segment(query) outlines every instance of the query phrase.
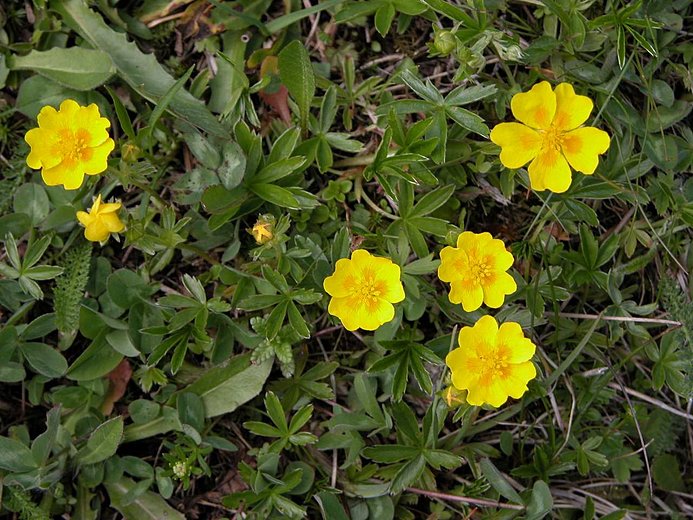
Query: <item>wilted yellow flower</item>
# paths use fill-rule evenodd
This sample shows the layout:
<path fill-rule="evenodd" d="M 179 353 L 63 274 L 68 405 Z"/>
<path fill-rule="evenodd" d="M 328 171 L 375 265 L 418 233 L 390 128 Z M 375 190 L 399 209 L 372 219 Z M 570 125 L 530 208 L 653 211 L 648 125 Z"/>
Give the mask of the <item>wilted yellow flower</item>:
<path fill-rule="evenodd" d="M 508 397 L 519 398 L 527 391 L 527 383 L 536 377 L 536 370 L 531 360 L 536 348 L 531 340 L 525 337 L 520 325 L 514 322 L 503 323 L 499 328 L 497 321 L 492 316 L 482 316 L 473 327 L 463 327 L 458 336 L 459 347 L 451 351 L 446 357 L 446 363 L 452 373 L 452 383 L 458 390 L 468 390 L 467 403 L 477 406 L 485 404 L 498 407 L 505 403 Z"/>
<path fill-rule="evenodd" d="M 599 156 L 607 151 L 611 139 L 605 131 L 592 127 L 582 127 L 593 109 L 593 102 L 586 96 L 576 95 L 571 84 L 561 83 L 553 90 L 548 82 L 544 81 L 533 86 L 529 92 L 515 94 L 511 101 L 512 113 L 521 123 L 502 123 L 494 127 L 490 135 L 491 140 L 502 148 L 499 161 L 508 168 L 518 168 L 531 161 L 528 170 L 532 189 L 540 191 L 547 189 L 557 193 L 565 192 L 571 184 L 571 166 L 576 170 L 588 175 L 593 174 L 598 164 Z"/>
<path fill-rule="evenodd" d="M 327 311 L 340 319 L 346 329 L 352 331 L 357 329 L 374 330 L 394 318 L 394 304 L 403 300 L 405 296 L 400 277 L 400 268 L 389 259 L 371 255 L 367 250 L 354 250 L 350 259 L 337 260 L 335 272 L 324 280 L 324 289 L 332 297 Z"/>
<path fill-rule="evenodd" d="M 62 102 L 58 111 L 50 106 L 44 106 L 38 116 L 38 128 L 33 128 L 26 133 L 25 139 L 32 149 L 26 160 L 28 167 L 41 170 L 43 180 L 48 186 L 63 185 L 65 189 L 76 189 L 81 186 L 85 174 L 90 175 L 98 174 L 106 170 L 108 156 L 115 146 L 114 141 L 110 138 L 107 130 L 110 126 L 109 119 L 100 116 L 99 109 L 95 103 L 84 108 L 70 98 Z"/>
<path fill-rule="evenodd" d="M 265 244 L 274 238 L 275 217 L 272 215 L 261 215 L 253 226 L 253 228 L 248 230 L 253 236 L 257 244 Z"/>
<path fill-rule="evenodd" d="M 103 242 L 107 240 L 111 233 L 119 233 L 125 229 L 125 225 L 120 219 L 117 213 L 122 206 L 120 202 L 110 203 L 102 203 L 101 195 L 98 195 L 88 213 L 81 211 L 77 211 L 77 217 L 80 223 L 85 226 L 85 236 L 88 240 L 96 242 Z"/>
<path fill-rule="evenodd" d="M 457 247 L 445 247 L 440 253 L 441 263 L 438 269 L 438 276 L 442 281 L 452 283 L 448 299 L 453 303 L 461 303 L 465 312 L 471 312 L 479 308 L 483 302 L 490 307 L 497 308 L 503 304 L 505 296 L 516 292 L 517 286 L 512 276 L 506 272 L 512 265 L 514 261 L 512 254 L 507 251 L 503 242 L 486 232 L 479 234 L 464 231 L 457 239 Z"/>

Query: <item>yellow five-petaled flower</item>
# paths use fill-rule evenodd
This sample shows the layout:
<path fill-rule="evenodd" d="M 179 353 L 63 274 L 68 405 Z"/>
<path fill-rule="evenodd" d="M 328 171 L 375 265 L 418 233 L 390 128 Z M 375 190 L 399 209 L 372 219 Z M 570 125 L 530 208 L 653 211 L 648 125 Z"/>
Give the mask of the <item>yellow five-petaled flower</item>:
<path fill-rule="evenodd" d="M 452 373 L 452 384 L 459 390 L 468 390 L 467 401 L 470 405 L 480 406 L 486 403 L 497 408 L 507 401 L 508 397 L 519 398 L 527 391 L 527 383 L 536 377 L 536 369 L 531 359 L 535 351 L 535 346 L 531 340 L 525 337 L 520 325 L 514 322 L 506 322 L 499 327 L 497 321 L 492 316 L 482 316 L 473 327 L 463 327 L 458 336 L 459 347 L 451 351 L 446 357 L 446 363 Z"/>
<path fill-rule="evenodd" d="M 571 166 L 576 170 L 588 175 L 593 174 L 598 164 L 599 156 L 607 151 L 610 143 L 609 135 L 605 131 L 592 127 L 582 126 L 588 118 L 593 108 L 593 102 L 586 96 L 576 95 L 572 86 L 567 83 L 561 83 L 553 90 L 548 82 L 544 81 L 533 86 L 529 92 L 515 94 L 511 101 L 512 113 L 520 123 L 502 123 L 494 127 L 490 135 L 491 140 L 502 148 L 499 161 L 508 168 L 519 168 L 530 162 L 528 169 L 532 189 L 540 191 L 547 189 L 557 193 L 565 192 L 571 184 Z"/>
<path fill-rule="evenodd" d="M 448 299 L 453 303 L 461 303 L 465 312 L 471 312 L 479 308 L 483 302 L 490 307 L 497 308 L 502 305 L 506 296 L 516 291 L 517 286 L 512 276 L 506 272 L 512 265 L 514 261 L 512 254 L 507 251 L 503 242 L 486 232 L 479 234 L 464 231 L 457 239 L 457 247 L 446 247 L 440 252 L 441 260 L 437 276 L 443 281 L 452 284 Z"/>
<path fill-rule="evenodd" d="M 50 106 L 43 107 L 38 116 L 38 128 L 33 128 L 26 133 L 25 139 L 32 149 L 26 160 L 28 167 L 41 170 L 43 181 L 50 186 L 63 185 L 65 189 L 76 189 L 80 187 L 85 175 L 96 175 L 106 170 L 108 156 L 115 146 L 114 141 L 110 138 L 107 130 L 110 126 L 109 119 L 100 116 L 99 107 L 95 104 L 83 107 L 73 100 L 67 99 L 62 102 L 58 111 Z"/>
<path fill-rule="evenodd" d="M 337 261 L 334 273 L 325 279 L 323 285 L 327 293 L 332 296 L 328 309 L 329 313 L 339 318 L 347 330 L 353 331 L 359 328 L 366 330 L 374 330 L 394 318 L 394 304 L 403 300 L 405 296 L 400 277 L 400 268 L 389 259 L 372 255 L 367 251 L 358 249 L 352 252 L 351 259 L 341 259 Z"/>
<path fill-rule="evenodd" d="M 103 242 L 107 240 L 111 233 L 119 233 L 125 229 L 125 225 L 120 219 L 117 212 L 122 206 L 121 202 L 109 203 L 103 203 L 100 195 L 98 195 L 88 212 L 80 211 L 77 212 L 77 217 L 80 223 L 85 226 L 85 235 L 86 239 L 96 242 Z"/>

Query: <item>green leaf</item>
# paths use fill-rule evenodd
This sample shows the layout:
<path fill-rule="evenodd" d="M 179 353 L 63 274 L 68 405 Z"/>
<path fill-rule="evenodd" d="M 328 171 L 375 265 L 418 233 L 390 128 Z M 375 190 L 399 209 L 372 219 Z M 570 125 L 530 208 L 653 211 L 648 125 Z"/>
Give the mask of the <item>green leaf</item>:
<path fill-rule="evenodd" d="M 657 485 L 663 489 L 669 491 L 685 491 L 686 487 L 683 480 L 678 459 L 672 454 L 665 453 L 660 455 L 655 458 L 652 464 L 652 471 L 653 477 Z"/>
<path fill-rule="evenodd" d="M 116 71 L 109 55 L 99 50 L 78 47 L 64 48 L 55 47 L 45 51 L 39 51 L 33 50 L 24 56 L 12 56 L 8 63 L 11 69 L 18 70 L 32 70 L 66 87 L 81 91 L 89 91 L 105 83 Z"/>
<path fill-rule="evenodd" d="M 77 455 L 77 460 L 83 465 L 93 464 L 100 462 L 109 458 L 115 454 L 119 445 L 123 439 L 123 431 L 124 427 L 123 418 L 119 416 L 103 423 L 95 430 L 91 434 L 87 441 L 86 446 L 79 451 Z"/>
<path fill-rule="evenodd" d="M 522 504 L 523 502 L 521 497 L 489 459 L 486 458 L 481 460 L 480 465 L 481 470 L 484 476 L 495 490 L 502 496 L 511 501 L 518 504 Z"/>
<path fill-rule="evenodd" d="M 274 34 L 306 17 L 319 12 L 342 4 L 346 0 L 322 0 L 317 4 L 304 9 L 292 12 L 272 20 L 265 25 L 265 29 L 271 34 Z"/>
<path fill-rule="evenodd" d="M 531 496 L 527 506 L 527 520 L 538 520 L 545 517 L 552 511 L 553 505 L 553 499 L 548 485 L 543 480 L 539 480 L 534 483 Z"/>
<path fill-rule="evenodd" d="M 143 424 L 130 424 L 125 429 L 123 443 L 131 442 L 163 434 L 175 430 L 181 430 L 182 426 L 178 417 L 177 411 L 169 406 L 163 406 L 161 415 L 150 421 Z"/>
<path fill-rule="evenodd" d="M 310 338 L 310 330 L 305 320 L 296 306 L 293 302 L 289 302 L 288 309 L 288 316 L 290 325 L 291 325 L 296 333 L 303 338 Z"/>
<path fill-rule="evenodd" d="M 154 289 L 149 286 L 137 273 L 126 269 L 121 269 L 108 276 L 107 285 L 109 295 L 115 304 L 123 308 L 128 308 L 146 298 L 154 292 Z"/>
<path fill-rule="evenodd" d="M 112 30 L 99 15 L 89 8 L 83 0 L 53 0 L 51 7 L 61 14 L 66 24 L 73 29 L 92 46 L 108 55 L 116 69 L 119 76 L 137 92 L 152 103 L 158 104 L 176 82 L 159 63 L 153 54 L 143 54 L 134 42 L 129 42 L 124 34 Z M 172 98 L 169 108 L 174 114 L 190 124 L 219 137 L 228 138 L 229 134 L 202 102 L 194 97 L 184 89 L 180 89 Z"/>
<path fill-rule="evenodd" d="M 275 393 L 270 391 L 266 395 L 264 400 L 266 411 L 272 421 L 279 429 L 283 434 L 288 433 L 288 427 L 285 416 L 285 413 L 281 403 Z"/>
<path fill-rule="evenodd" d="M 104 483 L 110 499 L 110 505 L 122 514 L 125 520 L 185 520 L 185 516 L 167 504 L 165 500 L 158 494 L 147 490 L 143 493 L 135 493 L 137 484 L 127 477 L 122 477 L 114 482 L 105 481 Z"/>
<path fill-rule="evenodd" d="M 101 333 L 90 345 L 72 364 L 69 368 L 66 375 L 67 378 L 76 381 L 84 381 L 97 379 L 107 374 L 115 368 L 123 360 L 123 355 L 111 348 L 105 339 L 105 334 Z"/>
<path fill-rule="evenodd" d="M 33 470 L 37 467 L 31 452 L 25 445 L 18 441 L 7 437 L 0 437 L 0 468 L 12 472 L 20 473 Z"/>
<path fill-rule="evenodd" d="M 423 216 L 431 213 L 445 204 L 455 191 L 455 185 L 448 185 L 436 189 L 424 195 L 414 207 L 411 212 L 411 216 Z"/>
<path fill-rule="evenodd" d="M 453 107 L 448 106 L 446 109 L 446 114 L 460 126 L 477 134 L 483 137 L 489 137 L 489 130 L 483 119 L 474 113 L 460 107 L 452 106 Z"/>
<path fill-rule="evenodd" d="M 425 467 L 425 460 L 424 455 L 420 454 L 405 464 L 398 472 L 393 479 L 390 487 L 391 493 L 395 494 L 399 493 L 412 484 L 421 476 Z"/>
<path fill-rule="evenodd" d="M 259 197 L 272 204 L 291 209 L 300 209 L 300 205 L 298 201 L 290 191 L 282 187 L 270 184 L 253 184 L 248 188 Z"/>
<path fill-rule="evenodd" d="M 60 377 L 66 373 L 68 367 L 67 362 L 63 355 L 48 345 L 41 343 L 26 343 L 20 344 L 20 351 L 32 368 L 38 373 L 52 379 Z"/>
<path fill-rule="evenodd" d="M 278 55 L 278 62 L 280 77 L 282 82 L 287 88 L 292 97 L 295 99 L 298 105 L 301 119 L 301 127 L 307 132 L 310 108 L 315 92 L 315 80 L 314 73 L 309 56 L 302 42 L 298 40 L 294 40 L 285 47 Z"/>
<path fill-rule="evenodd" d="M 395 15 L 395 6 L 391 3 L 385 3 L 376 10 L 374 21 L 376 29 L 381 34 L 379 35 L 384 36 L 388 33 Z"/>
<path fill-rule="evenodd" d="M 174 99 L 176 95 L 183 87 L 191 75 L 195 67 L 190 67 L 183 75 L 172 84 L 157 103 L 148 120 L 148 126 L 151 132 L 153 128 Z"/>
<path fill-rule="evenodd" d="M 88 105 L 95 102 L 102 109 L 102 113 L 107 113 L 108 102 L 102 95 L 94 91 L 88 91 L 82 92 L 65 87 L 43 76 L 35 75 L 21 82 L 15 106 L 17 110 L 29 118 L 35 119 L 40 111 L 44 106 L 49 105 L 57 108 L 61 102 L 68 98 L 73 99 L 81 105 Z"/>
<path fill-rule="evenodd" d="M 204 404 L 206 417 L 213 417 L 231 412 L 260 393 L 271 369 L 273 363 L 271 359 L 258 364 L 250 364 L 250 354 L 245 354 L 231 359 L 226 365 L 212 368 L 206 372 L 196 381 L 187 387 L 186 391 L 192 392 L 200 396 Z"/>
<path fill-rule="evenodd" d="M 389 464 L 401 461 L 407 459 L 412 459 L 419 455 L 420 451 L 419 448 L 403 445 L 393 444 L 391 445 L 381 445 L 369 447 L 363 450 L 363 455 L 368 458 L 376 462 Z"/>
<path fill-rule="evenodd" d="M 27 183 L 21 185 L 16 191 L 14 195 L 14 211 L 17 213 L 23 213 L 28 215 L 31 219 L 33 225 L 38 225 L 48 216 L 50 208 L 49 198 L 44 187 L 38 184 L 34 183 Z"/>
<path fill-rule="evenodd" d="M 177 407 L 180 420 L 182 424 L 187 424 L 191 426 L 200 433 L 204 430 L 205 409 L 204 404 L 198 395 L 188 391 L 187 391 L 180 394 L 177 399 Z"/>
<path fill-rule="evenodd" d="M 319 505 L 323 520 L 350 520 L 346 512 L 336 495 L 327 491 L 323 491 L 313 496 L 313 497 Z"/>
<path fill-rule="evenodd" d="M 297 156 L 279 160 L 266 166 L 252 178 L 252 183 L 272 183 L 285 177 L 292 174 L 306 163 L 305 157 Z"/>
<path fill-rule="evenodd" d="M 26 377 L 26 372 L 23 366 L 16 362 L 5 362 L 0 365 L 0 382 L 7 383 L 15 383 L 23 381 Z"/>

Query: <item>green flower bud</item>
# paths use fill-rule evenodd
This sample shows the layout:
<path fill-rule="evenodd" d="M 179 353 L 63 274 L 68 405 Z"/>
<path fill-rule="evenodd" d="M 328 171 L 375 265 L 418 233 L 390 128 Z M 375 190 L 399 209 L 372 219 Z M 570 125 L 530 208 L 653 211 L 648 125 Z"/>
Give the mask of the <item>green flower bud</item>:
<path fill-rule="evenodd" d="M 436 32 L 434 37 L 433 50 L 438 54 L 442 56 L 447 56 L 455 50 L 457 45 L 457 39 L 453 31 L 443 30 Z"/>

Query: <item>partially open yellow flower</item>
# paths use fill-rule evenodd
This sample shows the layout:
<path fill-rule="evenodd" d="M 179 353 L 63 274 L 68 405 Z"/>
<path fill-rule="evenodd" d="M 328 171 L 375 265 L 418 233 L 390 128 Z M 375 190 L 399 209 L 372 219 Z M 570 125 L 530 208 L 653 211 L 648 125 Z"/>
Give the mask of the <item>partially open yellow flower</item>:
<path fill-rule="evenodd" d="M 253 236 L 257 244 L 262 245 L 270 241 L 274 238 L 275 217 L 270 214 L 266 215 L 261 215 L 251 229 L 248 230 Z"/>
<path fill-rule="evenodd" d="M 80 223 L 85 226 L 85 236 L 87 240 L 98 242 L 103 242 L 107 240 L 111 233 L 117 233 L 121 232 L 125 229 L 125 225 L 120 219 L 117 213 L 122 206 L 121 202 L 109 203 L 102 203 L 101 195 L 98 195 L 93 205 L 88 212 L 78 211 L 77 216 Z"/>
<path fill-rule="evenodd" d="M 497 308 L 502 305 L 506 296 L 516 291 L 517 286 L 512 276 L 506 272 L 512 265 L 514 261 L 512 254 L 507 251 L 503 242 L 486 232 L 479 234 L 464 231 L 457 239 L 457 247 L 445 247 L 440 253 L 441 263 L 438 269 L 438 276 L 442 281 L 451 283 L 449 299 L 453 304 L 461 303 L 465 312 L 471 312 L 479 308 L 483 302 L 490 307 Z"/>
<path fill-rule="evenodd" d="M 494 407 L 499 407 L 507 401 L 508 397 L 519 398 L 527 391 L 527 383 L 536 377 L 536 370 L 531 360 L 536 348 L 531 340 L 526 338 L 519 324 L 514 322 L 503 323 L 499 328 L 497 321 L 492 316 L 482 316 L 473 327 L 463 327 L 458 336 L 459 347 L 451 351 L 446 357 L 446 363 L 452 373 L 452 383 L 458 390 L 468 390 L 467 403 L 477 406 L 488 404 Z"/>
<path fill-rule="evenodd" d="M 26 160 L 28 167 L 41 170 L 43 181 L 50 186 L 63 185 L 65 189 L 76 189 L 81 186 L 85 174 L 90 175 L 98 174 L 106 170 L 108 156 L 115 146 L 114 141 L 110 138 L 107 130 L 110 126 L 109 119 L 100 116 L 99 109 L 95 103 L 84 108 L 70 98 L 62 102 L 58 111 L 50 106 L 44 106 L 38 116 L 38 127 L 26 132 L 25 139 L 32 149 Z"/>
<path fill-rule="evenodd" d="M 553 90 L 548 82 L 544 81 L 533 86 L 529 92 L 515 94 L 511 101 L 512 113 L 521 123 L 502 123 L 494 127 L 490 135 L 491 140 L 502 148 L 500 162 L 508 168 L 519 168 L 531 161 L 528 170 L 532 189 L 540 191 L 547 189 L 557 193 L 565 192 L 571 184 L 571 167 L 587 175 L 593 174 L 598 164 L 599 156 L 607 151 L 611 139 L 605 131 L 592 127 L 583 127 L 593 108 L 593 102 L 586 96 L 576 95 L 571 84 L 561 83 Z"/>
<path fill-rule="evenodd" d="M 394 304 L 403 300 L 405 296 L 400 277 L 400 268 L 389 259 L 371 255 L 367 250 L 354 250 L 350 259 L 337 260 L 335 272 L 324 280 L 324 289 L 332 297 L 327 311 L 340 319 L 346 329 L 352 331 L 357 329 L 374 330 L 394 318 Z"/>

